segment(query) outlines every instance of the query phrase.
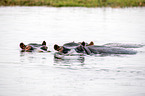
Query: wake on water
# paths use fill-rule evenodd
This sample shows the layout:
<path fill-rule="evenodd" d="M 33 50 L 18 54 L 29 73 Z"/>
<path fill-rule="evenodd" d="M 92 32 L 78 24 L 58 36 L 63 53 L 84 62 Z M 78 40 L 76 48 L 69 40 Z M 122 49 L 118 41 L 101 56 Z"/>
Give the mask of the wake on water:
<path fill-rule="evenodd" d="M 108 43 L 103 45 L 106 46 L 117 47 L 128 48 L 140 48 L 144 46 L 144 44 L 128 44 L 116 43 Z"/>

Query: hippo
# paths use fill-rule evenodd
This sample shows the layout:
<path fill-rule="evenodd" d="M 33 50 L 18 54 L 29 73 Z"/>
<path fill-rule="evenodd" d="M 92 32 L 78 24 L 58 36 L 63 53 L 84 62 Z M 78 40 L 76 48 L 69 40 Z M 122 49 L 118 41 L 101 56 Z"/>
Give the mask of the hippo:
<path fill-rule="evenodd" d="M 55 53 L 54 56 L 55 58 L 60 59 L 64 59 L 68 58 L 75 59 L 73 58 L 78 59 L 84 59 L 83 54 L 84 56 L 84 52 L 79 52 L 81 51 L 76 49 L 81 47 L 79 46 L 83 46 L 78 43 L 72 42 L 70 42 L 63 45 L 64 46 L 59 46 L 56 44 L 54 45 L 54 49 L 57 51 L 59 51 Z"/>
<path fill-rule="evenodd" d="M 125 48 L 113 47 L 99 46 L 88 46 L 88 48 L 92 53 L 97 54 L 103 54 L 101 53 L 110 54 L 136 54 L 137 52 L 137 51 L 126 49 Z"/>
<path fill-rule="evenodd" d="M 82 42 L 82 44 L 80 45 L 83 45 L 78 47 L 75 49 L 84 50 L 80 52 L 83 52 L 88 55 L 93 54 L 135 54 L 138 52 L 130 49 L 127 49 L 119 47 L 115 47 L 105 46 L 101 45 L 103 46 L 95 45 L 90 45 L 88 46 L 84 43 L 86 42 Z"/>
<path fill-rule="evenodd" d="M 84 42 L 84 41 L 81 43 L 75 43 L 73 42 L 64 44 L 62 47 L 58 48 L 54 49 L 56 50 L 57 49 L 57 51 L 61 52 L 59 53 L 64 53 L 64 54 L 68 53 L 71 49 L 73 49 L 78 53 L 82 53 L 87 55 L 98 54 L 135 54 L 138 52 L 133 50 L 120 47 L 116 47 L 112 46 L 114 47 L 103 45 L 99 46 L 101 45 L 94 45 L 93 41 L 92 43 L 91 41 L 90 44 Z"/>
<path fill-rule="evenodd" d="M 39 52 L 48 51 L 47 49 L 49 48 L 46 46 L 46 42 L 44 41 L 41 43 L 43 44 L 31 43 L 27 45 L 25 45 L 22 41 L 20 44 L 20 48 L 22 49 L 22 53 L 23 52 L 27 51 L 25 52 L 31 52 L 35 50 L 35 49 L 39 49 Z"/>

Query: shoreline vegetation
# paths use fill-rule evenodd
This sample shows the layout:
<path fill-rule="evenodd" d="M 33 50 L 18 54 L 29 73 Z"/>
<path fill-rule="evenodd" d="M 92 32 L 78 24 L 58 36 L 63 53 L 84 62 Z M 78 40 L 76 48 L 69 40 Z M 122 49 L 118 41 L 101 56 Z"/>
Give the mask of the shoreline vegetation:
<path fill-rule="evenodd" d="M 56 7 L 111 7 L 115 8 L 120 7 L 141 7 L 145 6 L 145 0 L 0 0 L 0 6 L 41 6 Z"/>

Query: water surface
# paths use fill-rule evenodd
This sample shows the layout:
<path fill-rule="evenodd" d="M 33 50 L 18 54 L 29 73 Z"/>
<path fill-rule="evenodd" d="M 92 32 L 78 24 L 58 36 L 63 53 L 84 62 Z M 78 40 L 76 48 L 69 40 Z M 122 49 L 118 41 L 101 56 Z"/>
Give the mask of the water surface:
<path fill-rule="evenodd" d="M 138 53 L 134 55 L 103 55 L 85 56 L 85 60 L 60 60 L 54 59 L 53 55 L 55 51 L 53 49 L 53 45 L 56 44 L 62 45 L 65 43 L 73 41 L 78 42 L 83 41 L 88 42 L 93 41 L 97 45 L 102 45 L 107 43 L 111 43 L 144 44 L 145 38 L 145 27 L 144 29 L 145 21 L 145 8 L 118 8 L 114 9 L 110 8 L 64 8 L 42 7 L 0 7 L 0 64 L 0 96 L 69 96 L 125 96 L 145 96 L 145 58 L 144 60 L 145 52 L 145 47 L 139 48 L 134 48 L 132 49 L 138 51 Z M 30 52 L 22 53 L 20 52 L 19 43 L 22 42 L 26 44 L 34 42 L 35 43 L 41 43 L 44 39 L 47 43 L 47 45 L 52 52 L 50 53 L 40 53 L 36 52 L 32 53 Z"/>

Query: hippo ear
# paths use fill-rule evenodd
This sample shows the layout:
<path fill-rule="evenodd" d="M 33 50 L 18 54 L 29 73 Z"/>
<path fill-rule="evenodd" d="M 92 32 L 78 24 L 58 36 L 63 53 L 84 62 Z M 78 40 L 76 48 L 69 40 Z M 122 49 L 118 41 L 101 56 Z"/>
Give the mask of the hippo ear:
<path fill-rule="evenodd" d="M 94 45 L 94 42 L 92 40 L 89 45 Z"/>
<path fill-rule="evenodd" d="M 83 46 L 85 46 L 85 42 L 84 41 L 80 44 Z"/>
<path fill-rule="evenodd" d="M 46 42 L 44 41 L 43 40 L 42 45 L 46 45 Z"/>

